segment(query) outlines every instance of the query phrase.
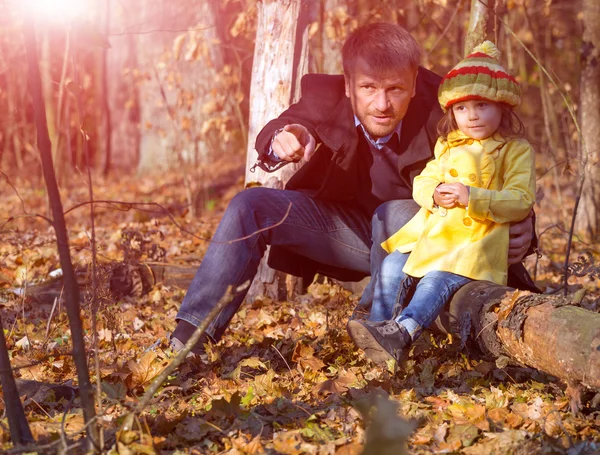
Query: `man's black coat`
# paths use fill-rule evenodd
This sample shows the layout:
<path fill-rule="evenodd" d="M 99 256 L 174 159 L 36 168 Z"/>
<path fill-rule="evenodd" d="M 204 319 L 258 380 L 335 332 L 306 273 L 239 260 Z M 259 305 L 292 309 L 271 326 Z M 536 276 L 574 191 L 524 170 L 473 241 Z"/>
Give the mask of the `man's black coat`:
<path fill-rule="evenodd" d="M 299 123 L 307 128 L 316 141 L 318 149 L 310 161 L 304 164 L 292 177 L 286 185 L 286 189 L 303 191 L 315 198 L 353 204 L 359 191 L 371 191 L 371 188 L 362 188 L 357 185 L 359 159 L 357 149 L 359 140 L 352 107 L 349 99 L 345 94 L 344 76 L 340 75 L 308 74 L 303 77 L 301 83 L 301 99 L 275 119 L 269 122 L 257 136 L 255 147 L 259 155 L 259 161 L 269 162 L 267 155 L 274 133 L 287 124 Z M 436 130 L 437 124 L 443 113 L 438 102 L 437 95 L 441 77 L 430 71 L 420 67 L 418 72 L 416 92 L 403 119 L 400 137 L 399 164 L 399 173 L 406 186 L 412 190 L 412 182 L 433 156 L 433 150 L 438 136 Z M 311 277 L 317 272 L 344 281 L 358 281 L 366 275 L 358 271 L 324 265 L 277 247 L 272 246 L 268 264 L 273 268 L 298 276 Z M 522 282 L 523 273 L 530 279 L 522 266 L 519 274 Z M 511 267 L 509 278 L 517 271 Z M 524 289 L 529 288 L 520 283 L 519 288 Z"/>

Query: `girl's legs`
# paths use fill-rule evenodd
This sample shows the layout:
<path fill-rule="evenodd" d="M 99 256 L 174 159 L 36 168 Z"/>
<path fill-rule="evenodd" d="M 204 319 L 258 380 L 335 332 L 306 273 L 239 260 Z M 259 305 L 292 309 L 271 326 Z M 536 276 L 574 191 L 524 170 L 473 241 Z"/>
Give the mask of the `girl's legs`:
<path fill-rule="evenodd" d="M 456 291 L 471 280 L 467 278 L 447 272 L 432 272 L 419 279 L 405 275 L 401 285 L 391 279 L 392 271 L 398 277 L 397 269 L 392 268 L 388 274 L 384 274 L 386 267 L 382 267 L 379 277 L 386 276 L 391 280 L 378 282 L 374 292 L 379 288 L 382 296 L 381 300 L 374 299 L 373 311 L 378 310 L 382 314 L 388 314 L 391 302 L 395 302 L 396 311 L 401 311 L 399 316 L 394 319 L 375 321 L 371 320 L 367 321 L 351 320 L 348 324 L 348 331 L 355 344 L 364 351 L 367 356 L 376 363 L 381 364 L 393 359 L 401 363 L 405 357 L 412 342 L 433 322 Z M 411 299 L 409 294 L 415 282 L 418 282 L 414 290 L 414 294 Z M 402 309 L 404 302 L 409 299 L 410 303 Z M 391 258 L 388 265 L 399 259 L 397 255 L 395 260 Z M 392 289 L 385 289 L 386 283 Z M 382 263 L 386 264 L 387 258 Z"/>
<path fill-rule="evenodd" d="M 431 325 L 457 290 L 472 280 L 468 278 L 448 272 L 438 271 L 434 271 L 427 274 L 419 280 L 414 293 L 409 303 L 394 320 L 407 329 L 413 341 L 421 334 L 423 330 Z"/>
<path fill-rule="evenodd" d="M 405 274 L 402 270 L 408 258 L 409 254 L 402 253 L 395 251 L 387 255 L 381 264 L 378 274 L 373 279 L 373 303 L 370 315 L 368 320 L 373 322 L 388 320 L 392 319 L 395 312 L 394 310 L 400 299 L 404 300 L 408 292 L 413 279 Z"/>

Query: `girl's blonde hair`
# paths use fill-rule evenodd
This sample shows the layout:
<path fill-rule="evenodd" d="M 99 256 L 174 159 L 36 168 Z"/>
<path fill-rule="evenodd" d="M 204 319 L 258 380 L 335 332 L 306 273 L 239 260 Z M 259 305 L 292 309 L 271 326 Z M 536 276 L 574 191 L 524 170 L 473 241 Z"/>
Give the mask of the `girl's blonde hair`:
<path fill-rule="evenodd" d="M 501 124 L 494 134 L 498 133 L 503 137 L 507 139 L 520 138 L 524 136 L 525 128 L 523 123 L 511 107 L 503 103 L 496 103 L 500 106 L 502 113 Z M 458 126 L 455 119 L 452 107 L 450 106 L 445 114 L 440 120 L 437 125 L 437 131 L 439 136 L 445 140 L 446 140 L 449 133 L 458 129 Z"/>

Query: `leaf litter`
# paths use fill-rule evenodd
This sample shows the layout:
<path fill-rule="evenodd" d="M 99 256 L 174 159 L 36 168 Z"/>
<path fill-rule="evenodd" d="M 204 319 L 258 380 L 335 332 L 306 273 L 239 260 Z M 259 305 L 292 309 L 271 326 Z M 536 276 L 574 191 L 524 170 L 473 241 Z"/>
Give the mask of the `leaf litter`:
<path fill-rule="evenodd" d="M 584 391 L 584 404 L 579 415 L 572 415 L 564 385 L 552 377 L 530 369 L 495 363 L 466 353 L 452 337 L 427 332 L 415 346 L 404 369 L 374 366 L 351 343 L 344 326 L 359 298 L 337 284 L 327 281 L 310 285 L 307 294 L 283 302 L 264 298 L 243 306 L 220 342 L 210 346 L 201 362 L 187 361 L 167 380 L 131 428 L 123 429 L 121 421 L 172 357 L 165 342 L 186 289 L 158 285 L 146 292 L 118 297 L 100 293 L 97 325 L 101 391 L 100 420 L 109 453 L 261 454 L 457 453 L 476 454 L 546 453 L 589 454 L 600 451 L 600 399 L 595 391 Z M 81 438 L 83 425 L 73 361 L 70 356 L 70 334 L 63 302 L 39 302 L 27 295 L 27 287 L 52 279 L 50 273 L 59 268 L 52 232 L 42 220 L 17 218 L 0 230 L 0 298 L 7 341 L 29 424 L 40 446 L 66 435 L 72 441 Z M 105 200 L 129 194 L 132 200 L 145 200 L 140 190 L 152 194 L 152 201 L 171 208 L 174 219 L 197 237 L 186 234 L 161 213 L 100 209 L 96 224 L 98 252 L 102 264 L 123 260 L 126 254 L 144 261 L 160 250 L 165 263 L 197 266 L 208 244 L 198 237 L 210 238 L 227 203 L 239 186 L 200 218 L 191 220 L 179 207 L 184 205 L 175 174 L 166 173 L 160 181 L 134 182 L 118 178 L 106 180 L 97 190 Z M 584 307 L 597 312 L 600 298 L 595 279 L 585 275 L 585 270 L 598 271 L 593 258 L 582 249 L 580 264 L 575 264 L 569 282 Z M 79 270 L 90 263 L 88 218 L 85 209 L 67 214 L 73 260 Z M 561 278 L 555 259 L 564 249 L 564 239 L 548 235 L 541 240 L 546 255 L 537 264 L 537 281 L 549 289 L 560 286 Z M 15 182 L 29 212 L 44 210 L 43 193 Z M 84 301 L 82 314 L 88 350 L 92 348 L 90 302 Z M 21 205 L 13 192 L 1 193 L 7 213 L 19 214 Z M 87 189 L 69 188 L 66 208 L 86 199 Z M 0 427 L 0 450 L 11 449 L 6 417 Z M 96 370 L 91 367 L 92 382 L 98 380 Z"/>

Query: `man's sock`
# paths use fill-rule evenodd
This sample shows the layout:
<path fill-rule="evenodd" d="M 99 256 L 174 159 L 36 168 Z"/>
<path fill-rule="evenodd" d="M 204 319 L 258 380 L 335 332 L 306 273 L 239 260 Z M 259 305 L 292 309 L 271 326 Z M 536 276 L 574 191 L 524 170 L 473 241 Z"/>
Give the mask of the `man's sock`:
<path fill-rule="evenodd" d="M 184 344 L 188 341 L 195 331 L 197 327 L 192 324 L 188 322 L 183 320 L 179 320 L 175 329 L 170 338 L 176 338 Z M 204 345 L 210 338 L 207 334 L 203 334 L 200 339 L 198 343 L 192 348 L 192 353 L 199 355 L 204 353 Z"/>

